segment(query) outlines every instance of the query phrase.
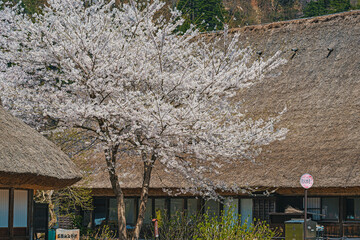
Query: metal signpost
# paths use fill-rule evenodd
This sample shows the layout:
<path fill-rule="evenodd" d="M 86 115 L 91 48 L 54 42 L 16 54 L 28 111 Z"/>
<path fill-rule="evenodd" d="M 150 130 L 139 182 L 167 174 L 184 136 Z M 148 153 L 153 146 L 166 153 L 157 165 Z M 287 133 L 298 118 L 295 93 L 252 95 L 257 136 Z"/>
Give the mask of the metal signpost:
<path fill-rule="evenodd" d="M 303 188 L 305 188 L 304 206 L 304 232 L 303 237 L 304 235 L 304 240 L 306 240 L 307 222 L 307 190 L 312 187 L 314 181 L 312 176 L 311 175 L 306 173 L 307 174 L 303 174 L 300 179 L 300 183 Z"/>

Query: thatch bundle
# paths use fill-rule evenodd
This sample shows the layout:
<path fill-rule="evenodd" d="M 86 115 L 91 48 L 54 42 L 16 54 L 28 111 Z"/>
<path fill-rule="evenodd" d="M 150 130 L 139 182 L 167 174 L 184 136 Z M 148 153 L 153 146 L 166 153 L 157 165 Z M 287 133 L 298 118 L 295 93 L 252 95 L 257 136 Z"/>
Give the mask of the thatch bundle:
<path fill-rule="evenodd" d="M 0 107 L 0 187 L 12 187 L 38 189 L 48 189 L 61 188 L 72 184 L 80 180 L 81 177 L 75 167 L 74 163 L 70 160 L 68 156 L 59 149 L 51 142 L 34 130 L 18 119 L 14 117 Z"/>
<path fill-rule="evenodd" d="M 277 142 L 265 147 L 262 154 L 257 158 L 255 164 L 245 161 L 235 166 L 224 167 L 223 174 L 215 177 L 230 184 L 234 183 L 243 187 L 300 188 L 299 180 L 301 175 L 305 173 L 311 173 L 315 179 L 314 188 L 331 188 L 335 189 L 347 187 L 359 191 L 360 183 L 360 10 L 332 15 L 242 28 L 233 30 L 242 32 L 240 43 L 245 47 L 251 46 L 254 51 L 261 51 L 264 58 L 273 54 L 278 50 L 282 51 L 282 57 L 287 59 L 288 63 L 280 68 L 282 74 L 275 74 L 239 94 L 239 101 L 245 101 L 245 109 L 249 109 L 248 116 L 256 118 L 273 116 L 287 107 L 287 111 L 284 115 L 279 127 L 285 127 L 290 130 L 285 141 Z M 183 187 L 185 183 L 172 174 L 168 174 L 155 167 L 151 184 L 151 188 L 174 187 Z M 122 188 L 137 188 L 141 186 L 142 176 L 140 167 L 130 170 L 131 175 L 121 175 Z M 93 180 L 86 186 L 98 189 L 107 189 L 111 188 L 105 168 L 93 173 Z M 128 163 L 125 167 L 131 168 L 132 164 Z M 99 158 L 97 162 L 102 163 Z"/>

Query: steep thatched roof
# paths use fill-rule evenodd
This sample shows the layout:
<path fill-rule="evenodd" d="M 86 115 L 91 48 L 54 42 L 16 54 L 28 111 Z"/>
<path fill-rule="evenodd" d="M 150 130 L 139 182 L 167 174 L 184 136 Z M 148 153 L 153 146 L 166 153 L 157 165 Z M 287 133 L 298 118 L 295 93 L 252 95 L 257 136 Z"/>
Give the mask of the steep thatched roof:
<path fill-rule="evenodd" d="M 0 106 L 0 187 L 15 187 L 41 189 L 48 189 L 61 188 L 72 184 L 80 180 L 81 177 L 69 157 L 59 149 L 51 142 L 21 121 L 11 115 Z"/>
<path fill-rule="evenodd" d="M 232 30 L 241 32 L 241 43 L 245 46 L 251 46 L 254 51 L 261 51 L 264 58 L 270 56 L 278 50 L 282 51 L 282 57 L 287 59 L 288 63 L 281 68 L 282 73 L 271 77 L 239 94 L 239 101 L 244 100 L 250 117 L 264 117 L 278 113 L 286 106 L 287 110 L 279 126 L 289 128 L 287 138 L 283 141 L 274 143 L 266 147 L 255 163 L 245 162 L 238 165 L 225 167 L 222 175 L 216 178 L 231 183 L 235 183 L 242 187 L 255 186 L 290 188 L 299 187 L 300 176 L 305 173 L 313 174 L 315 181 L 314 188 L 360 187 L 360 10 L 332 15 L 242 28 Z M 152 188 L 171 187 L 182 187 L 184 183 L 171 174 L 166 174 L 158 169 L 154 170 L 151 184 Z M 136 188 L 141 186 L 141 168 L 130 170 L 131 174 L 121 178 L 123 188 Z M 93 176 L 93 180 L 87 186 L 94 188 L 111 188 L 106 172 L 97 171 Z"/>

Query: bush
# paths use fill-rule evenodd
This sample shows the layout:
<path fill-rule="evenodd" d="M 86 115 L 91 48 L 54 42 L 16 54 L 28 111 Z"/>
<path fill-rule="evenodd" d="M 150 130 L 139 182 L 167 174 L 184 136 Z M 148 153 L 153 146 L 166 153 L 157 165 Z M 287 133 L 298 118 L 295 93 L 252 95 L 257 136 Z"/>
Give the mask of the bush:
<path fill-rule="evenodd" d="M 160 217 L 161 221 L 159 221 L 159 240 L 186 240 L 190 239 L 203 240 L 252 240 L 256 239 L 260 240 L 269 240 L 279 235 L 276 231 L 270 229 L 269 225 L 262 221 L 258 221 L 254 220 L 255 224 L 246 222 L 241 222 L 241 216 L 233 213 L 233 209 L 231 209 L 225 213 L 224 211 L 220 217 L 212 217 L 207 214 L 189 215 L 185 212 L 179 212 L 170 217 L 166 212 L 162 212 Z M 144 237 L 147 239 L 153 239 L 154 231 L 152 227 L 150 236 Z"/>
<path fill-rule="evenodd" d="M 105 225 L 92 232 L 88 232 L 88 234 L 84 236 L 81 237 L 82 240 L 115 240 L 116 238 L 116 233 L 110 230 L 110 227 L 106 225 Z"/>
<path fill-rule="evenodd" d="M 241 223 L 241 216 L 233 213 L 233 210 L 230 209 L 227 213 L 223 212 L 221 216 L 217 217 L 209 217 L 209 215 L 205 214 L 203 220 L 197 224 L 197 233 L 194 238 L 198 240 L 255 240 L 253 239 L 269 240 L 278 235 L 275 231 L 272 230 L 266 222 L 254 220 L 255 224 L 251 223 L 250 224 L 246 221 Z"/>
<path fill-rule="evenodd" d="M 164 240 L 183 240 L 194 239 L 195 234 L 197 225 L 201 218 L 201 215 L 189 215 L 185 212 L 178 212 L 174 215 L 170 217 L 166 211 L 156 212 L 156 217 L 158 221 L 159 231 L 159 239 Z M 150 231 L 146 231 L 147 233 L 145 239 L 154 239 L 154 227 L 152 224 Z"/>
<path fill-rule="evenodd" d="M 319 16 L 321 15 L 337 13 L 338 12 L 349 11 L 351 7 L 350 2 L 349 0 L 320 0 L 316 1 L 310 1 L 304 9 L 304 16 L 307 17 Z"/>

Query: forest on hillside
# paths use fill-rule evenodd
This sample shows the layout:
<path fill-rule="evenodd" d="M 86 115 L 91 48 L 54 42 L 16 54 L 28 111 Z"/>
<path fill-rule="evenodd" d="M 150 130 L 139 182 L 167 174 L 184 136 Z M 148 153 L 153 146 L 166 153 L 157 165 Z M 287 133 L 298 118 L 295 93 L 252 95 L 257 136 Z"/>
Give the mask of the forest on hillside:
<path fill-rule="evenodd" d="M 360 0 L 163 0 L 168 4 L 164 9 L 165 14 L 168 9 L 176 7 L 182 11 L 184 16 L 187 20 L 181 30 L 186 30 L 190 24 L 195 24 L 203 31 L 208 31 L 221 29 L 224 23 L 228 24 L 230 28 L 258 24 L 295 19 L 306 17 L 310 17 L 329 14 L 357 9 L 360 9 Z M 41 7 L 46 3 L 46 0 L 22 0 L 22 4 L 26 12 L 30 14 L 39 12 Z M 118 4 L 130 0 L 114 0 Z M 17 2 L 20 0 L 5 0 L 5 2 Z M 94 0 L 83 0 L 90 4 Z M 145 0 L 135 0 L 138 1 L 147 1 Z"/>

